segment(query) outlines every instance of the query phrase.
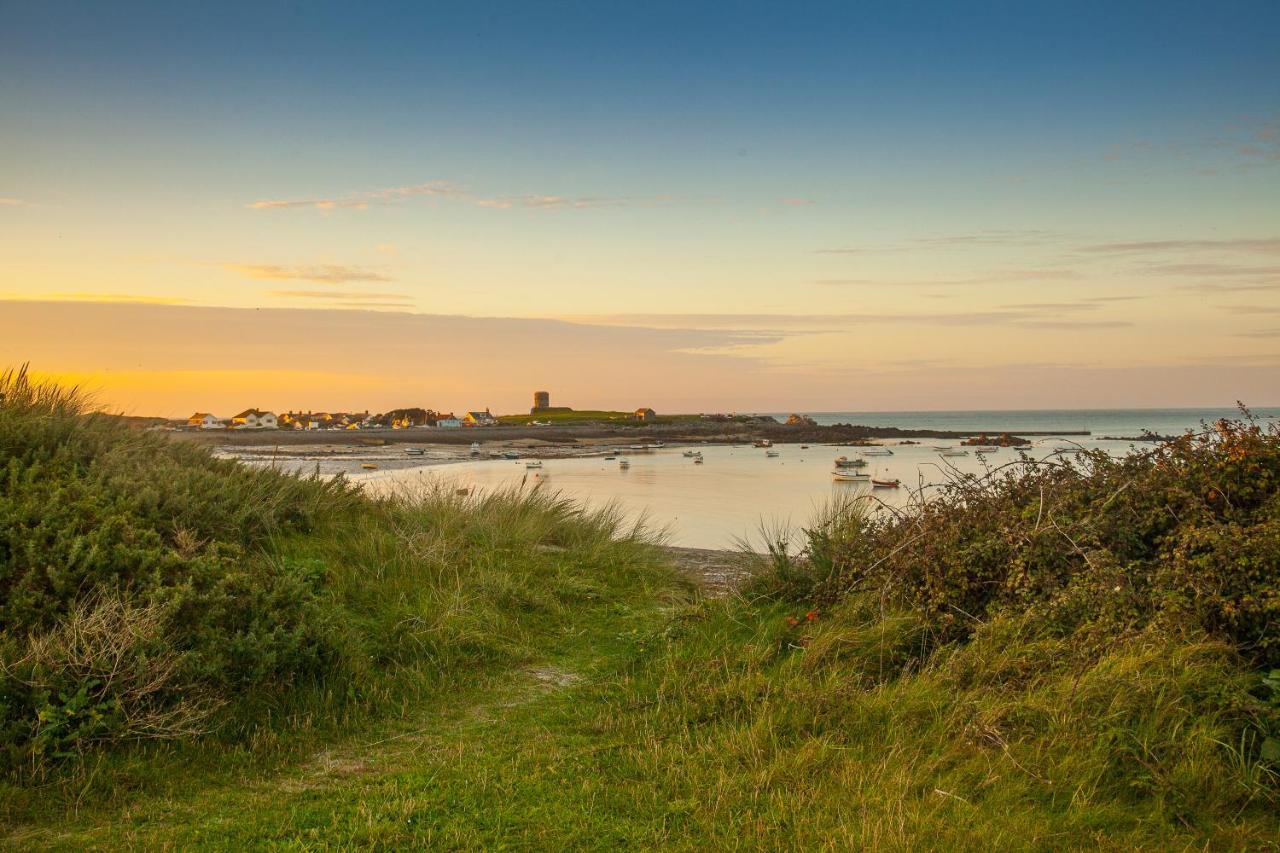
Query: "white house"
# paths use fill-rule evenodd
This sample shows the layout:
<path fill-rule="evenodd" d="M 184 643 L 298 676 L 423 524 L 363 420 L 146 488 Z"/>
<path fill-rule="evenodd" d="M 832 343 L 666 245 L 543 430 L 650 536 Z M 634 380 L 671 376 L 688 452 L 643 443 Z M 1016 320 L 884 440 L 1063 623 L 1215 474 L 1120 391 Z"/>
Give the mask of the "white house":
<path fill-rule="evenodd" d="M 274 429 L 278 428 L 277 417 L 274 413 L 253 409 L 248 409 L 238 414 L 232 418 L 232 429 Z"/>
<path fill-rule="evenodd" d="M 213 429 L 226 429 L 226 424 L 216 416 L 210 413 L 201 413 L 197 412 L 188 419 L 188 426 L 206 430 Z"/>

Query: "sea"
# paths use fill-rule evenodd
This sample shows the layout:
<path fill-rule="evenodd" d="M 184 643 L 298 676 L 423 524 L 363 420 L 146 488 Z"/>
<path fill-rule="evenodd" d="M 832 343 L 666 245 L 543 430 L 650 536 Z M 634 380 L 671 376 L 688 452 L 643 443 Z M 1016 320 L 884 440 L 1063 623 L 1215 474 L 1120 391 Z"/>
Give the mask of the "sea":
<path fill-rule="evenodd" d="M 705 462 L 695 465 L 680 446 L 638 451 L 621 445 L 617 455 L 630 461 L 626 469 L 600 456 L 545 460 L 541 469 L 527 469 L 524 461 L 502 459 L 419 465 L 406 461 L 398 468 L 365 472 L 352 462 L 343 473 L 375 492 L 430 485 L 454 489 L 485 490 L 515 487 L 549 489 L 593 507 L 615 505 L 630 519 L 661 533 L 670 545 L 714 549 L 746 547 L 761 551 L 767 538 L 788 537 L 798 547 L 804 529 L 836 502 L 864 499 L 873 511 L 892 511 L 931 493 L 953 476 L 982 473 L 1018 458 L 1017 450 L 1003 449 L 991 455 L 943 456 L 940 448 L 955 448 L 955 440 L 925 440 L 910 446 L 888 440 L 893 456 L 869 457 L 864 471 L 879 479 L 899 479 L 904 486 L 897 489 L 874 488 L 868 483 L 833 482 L 834 460 L 840 456 L 856 457 L 858 449 L 825 444 L 775 446 L 776 457 L 750 445 L 708 445 L 700 448 Z M 803 412 L 820 424 L 844 423 L 935 430 L 1044 433 L 1025 451 L 1035 458 L 1070 461 L 1073 448 L 1100 449 L 1119 455 L 1148 445 L 1131 440 L 1149 433 L 1168 435 L 1201 430 L 1218 419 L 1240 416 L 1234 409 L 1114 409 L 1102 410 L 878 412 Z M 1264 427 L 1280 429 L 1280 407 L 1254 410 L 1253 414 Z"/>

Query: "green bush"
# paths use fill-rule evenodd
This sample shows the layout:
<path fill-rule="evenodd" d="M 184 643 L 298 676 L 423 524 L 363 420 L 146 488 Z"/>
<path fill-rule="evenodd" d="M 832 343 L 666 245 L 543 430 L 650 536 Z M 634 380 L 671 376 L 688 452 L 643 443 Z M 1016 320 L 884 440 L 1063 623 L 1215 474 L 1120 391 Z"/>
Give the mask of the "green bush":
<path fill-rule="evenodd" d="M 193 693 L 218 693 L 323 673 L 341 656 L 342 637 L 332 608 L 323 604 L 323 569 L 264 557 L 263 548 L 275 538 L 310 531 L 319 520 L 339 518 L 362 501 L 344 482 L 301 478 L 215 459 L 203 450 L 127 428 L 112 417 L 84 413 L 77 394 L 31 382 L 23 371 L 0 374 L 0 729 L 9 758 L 34 762 L 112 739 L 188 735 L 192 726 L 166 727 L 153 721 L 168 714 L 189 715 Z M 165 660 L 164 681 L 146 694 L 144 710 L 119 673 L 136 669 L 144 674 Z M 118 646 L 103 635 L 104 625 L 132 640 Z M 107 679 L 98 652 L 113 657 Z M 143 735 L 135 724 L 140 716 L 152 721 Z"/>
<path fill-rule="evenodd" d="M 1223 421 L 1201 434 L 1190 434 L 1117 459 L 1101 451 L 1082 453 L 1075 461 L 1019 459 L 983 476 L 957 476 L 904 515 L 881 513 L 819 524 L 809 535 L 806 562 L 822 570 L 805 597 L 829 604 L 857 591 L 872 591 L 924 614 L 934 644 L 962 638 L 995 613 L 1031 611 L 1059 631 L 1096 630 L 1105 634 L 1163 623 L 1192 624 L 1225 641 L 1257 666 L 1280 666 L 1280 435 L 1247 421 Z"/>

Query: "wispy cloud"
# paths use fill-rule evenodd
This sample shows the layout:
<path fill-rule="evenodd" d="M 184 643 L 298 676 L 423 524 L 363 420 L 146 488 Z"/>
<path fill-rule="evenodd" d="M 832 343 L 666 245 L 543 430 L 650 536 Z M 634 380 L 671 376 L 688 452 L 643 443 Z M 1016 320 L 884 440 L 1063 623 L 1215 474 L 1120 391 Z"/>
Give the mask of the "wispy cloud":
<path fill-rule="evenodd" d="M 28 296 L 4 295 L 3 299 L 16 299 L 20 301 L 45 302 L 82 302 L 136 304 L 141 305 L 187 305 L 191 300 L 179 297 L 148 295 L 90 292 L 57 292 L 48 294 L 39 294 Z"/>
<path fill-rule="evenodd" d="M 816 202 L 812 199 L 800 197 L 789 197 L 780 199 L 782 205 L 787 206 L 812 206 Z"/>
<path fill-rule="evenodd" d="M 1280 339 L 1280 327 L 1273 329 L 1268 329 L 1236 332 L 1231 336 L 1235 337 L 1261 339 Z"/>
<path fill-rule="evenodd" d="M 248 203 L 247 208 L 261 210 L 310 208 L 325 211 L 340 209 L 366 210 L 373 203 L 386 203 L 400 199 L 416 197 L 461 197 L 463 193 L 460 187 L 450 181 L 432 181 L 422 183 L 355 193 L 344 196 L 298 199 L 265 199 Z"/>
<path fill-rule="evenodd" d="M 1271 254 L 1280 254 L 1280 237 L 1266 238 L 1206 239 L 1180 239 L 1101 243 L 1081 246 L 1078 250 L 1086 253 L 1109 254 L 1140 254 L 1170 252 L 1223 251 Z"/>
<path fill-rule="evenodd" d="M 933 249 L 1002 246 L 1026 246 L 1043 245 L 1060 241 L 1064 235 L 1054 231 L 1038 229 L 994 229 L 967 233 L 921 237 L 878 246 L 869 245 L 813 249 L 815 254 L 864 254 L 888 252 L 918 251 L 922 249 Z"/>
<path fill-rule="evenodd" d="M 338 209 L 350 209 L 363 210 L 368 208 L 368 202 L 354 199 L 300 199 L 280 200 L 276 199 L 258 200 L 247 205 L 248 208 L 261 210 L 274 209 L 312 208 L 326 211 Z"/>
<path fill-rule="evenodd" d="M 621 207 L 628 203 L 628 199 L 620 198 L 566 197 L 555 195 L 531 195 L 526 195 L 491 198 L 477 198 L 472 200 L 475 205 L 488 208 L 507 209 L 518 207 L 548 210 L 600 208 L 605 207 Z"/>
<path fill-rule="evenodd" d="M 1209 262 L 1199 263 L 1157 264 L 1145 267 L 1143 271 L 1147 274 L 1186 277 L 1235 277 L 1280 276 L 1280 266 L 1264 266 Z"/>
<path fill-rule="evenodd" d="M 988 311 L 897 314 L 850 313 L 840 314 L 630 314 L 566 316 L 561 318 L 569 322 L 660 329 L 693 330 L 731 330 L 739 332 L 802 333 L 839 332 L 852 326 L 907 325 L 961 327 L 972 326 L 1006 326 L 1035 328 L 1070 329 L 1115 328 L 1133 324 L 1122 320 L 1091 321 L 1057 317 L 1064 310 L 1059 303 L 1023 305 Z M 1071 306 L 1066 311 L 1086 310 L 1065 302 Z"/>
<path fill-rule="evenodd" d="M 28 203 L 24 199 L 13 197 L 6 197 L 0 196 L 0 206 L 8 206 L 13 207 L 24 206 Z"/>
<path fill-rule="evenodd" d="M 1027 281 L 1063 281 L 1076 280 L 1081 277 L 1077 271 L 1070 269 L 1012 269 L 995 271 L 980 275 L 960 278 L 938 279 L 894 279 L 838 278 L 819 279 L 814 282 L 824 286 L 874 287 L 878 286 L 897 287 L 966 286 Z"/>
<path fill-rule="evenodd" d="M 1248 315 L 1271 314 L 1280 314 L 1280 306 L 1248 305 L 1223 305 L 1218 308 L 1228 313 Z"/>
<path fill-rule="evenodd" d="M 251 279 L 260 280 L 300 280 L 331 284 L 338 284 L 356 282 L 390 282 L 392 278 L 376 271 L 364 267 L 341 265 L 289 266 L 265 264 L 237 264 L 230 263 L 221 265 L 226 269 Z"/>
<path fill-rule="evenodd" d="M 407 294 L 395 293 L 371 293 L 356 291 L 277 290 L 269 291 L 267 295 L 278 297 L 291 298 L 334 300 L 348 300 L 381 301 L 388 300 L 404 302 L 408 304 L 413 304 Z"/>

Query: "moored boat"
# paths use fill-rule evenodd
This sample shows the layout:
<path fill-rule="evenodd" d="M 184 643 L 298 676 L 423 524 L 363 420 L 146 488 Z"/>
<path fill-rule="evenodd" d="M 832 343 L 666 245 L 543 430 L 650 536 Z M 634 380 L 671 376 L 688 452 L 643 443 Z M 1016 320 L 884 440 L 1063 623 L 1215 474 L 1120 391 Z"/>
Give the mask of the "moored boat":
<path fill-rule="evenodd" d="M 940 456 L 947 457 L 964 457 L 969 456 L 969 452 L 967 450 L 963 450 L 951 448 L 952 449 L 947 449 L 940 452 Z"/>
<path fill-rule="evenodd" d="M 890 456 L 894 455 L 892 450 L 886 447 L 873 447 L 862 450 L 861 453 L 864 456 Z"/>
<path fill-rule="evenodd" d="M 868 464 L 865 459 L 849 459 L 844 456 L 836 458 L 834 465 L 838 468 L 859 468 L 864 467 Z"/>
<path fill-rule="evenodd" d="M 780 456 L 779 452 L 775 450 L 768 450 L 765 455 L 770 458 L 774 458 Z"/>
<path fill-rule="evenodd" d="M 631 466 L 629 460 L 625 459 L 618 460 L 620 469 L 627 469 Z"/>
<path fill-rule="evenodd" d="M 753 446 L 757 448 L 768 448 L 773 446 L 772 440 L 766 439 L 759 439 L 753 442 Z"/>
<path fill-rule="evenodd" d="M 360 468 L 367 470 L 377 470 L 378 466 L 372 463 L 363 463 Z"/>
<path fill-rule="evenodd" d="M 832 480 L 840 482 L 866 482 L 870 480 L 869 474 L 851 472 L 847 470 L 836 470 L 832 472 Z"/>
<path fill-rule="evenodd" d="M 877 479 L 873 478 L 871 482 L 874 488 L 898 488 L 901 484 L 899 479 Z"/>
<path fill-rule="evenodd" d="M 525 463 L 526 469 L 539 469 L 543 467 L 543 464 L 541 460 L 530 460 Z"/>

